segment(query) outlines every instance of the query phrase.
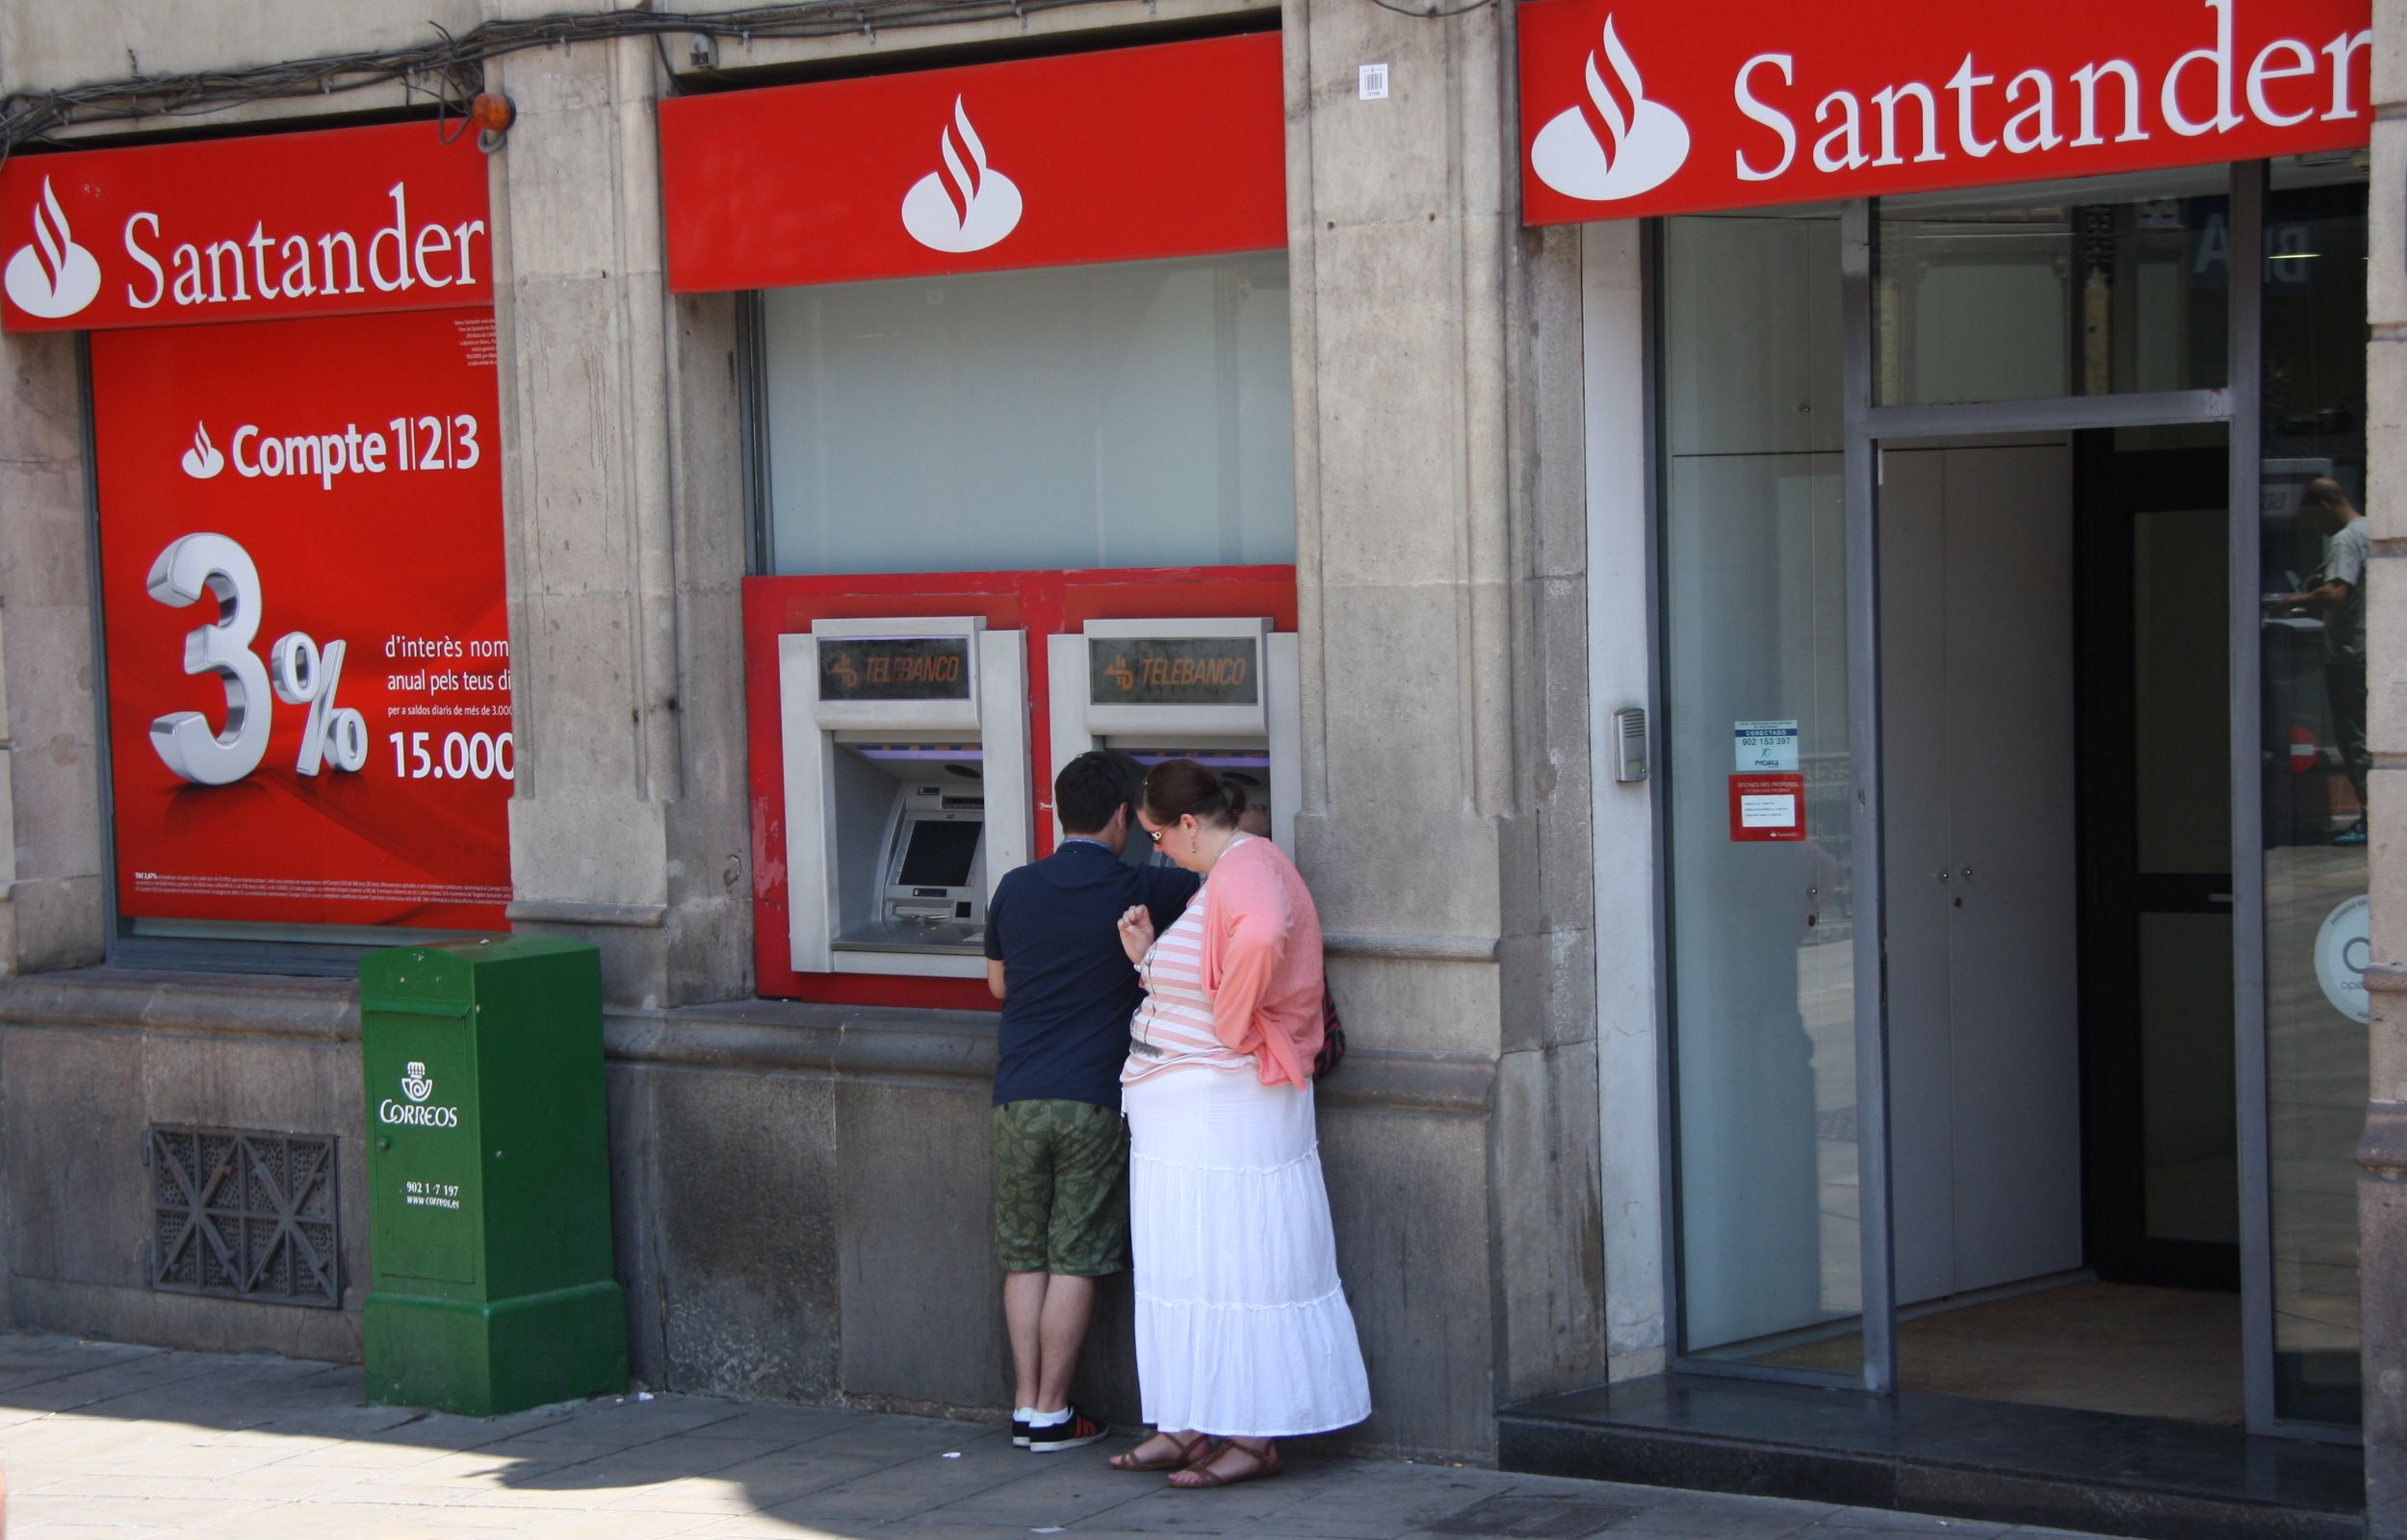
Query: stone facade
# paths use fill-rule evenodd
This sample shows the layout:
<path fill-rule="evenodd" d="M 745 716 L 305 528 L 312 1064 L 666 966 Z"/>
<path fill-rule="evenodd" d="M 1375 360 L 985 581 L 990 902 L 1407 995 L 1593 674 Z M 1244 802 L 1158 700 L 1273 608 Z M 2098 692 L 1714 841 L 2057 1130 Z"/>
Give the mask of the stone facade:
<path fill-rule="evenodd" d="M 1429 20 L 1363 5 L 1107 0 L 1016 20 L 718 47 L 719 70 L 905 66 L 915 55 L 1152 40 L 1205 26 L 1280 25 L 1284 31 L 1306 777 L 1299 857 L 1320 898 L 1357 1050 L 1324 1102 L 1323 1130 L 1341 1251 L 1379 1405 L 1359 1445 L 1487 1457 L 1498 1402 L 1603 1376 L 1581 422 L 1576 315 L 1577 238 L 1520 233 L 1512 184 L 1510 8 Z M 994 1410 L 1009 1389 L 987 1202 L 991 1016 L 803 1006 L 751 999 L 751 883 L 738 586 L 746 567 L 734 298 L 666 295 L 653 110 L 691 54 L 634 38 L 512 52 L 486 66 L 520 115 L 491 172 L 518 773 L 510 808 L 514 926 L 592 939 L 605 957 L 617 1242 L 638 1375 L 663 1388 L 882 1406 Z M 88 466 L 72 340 L 8 337 L 0 422 L 0 926 L 1 1322 L 167 1343 L 353 1356 L 366 1268 L 355 999 L 344 983 L 105 968 L 103 795 L 96 777 Z M 163 1120 L 339 1134 L 349 1286 L 344 1313 L 172 1296 L 147 1290 L 142 1126 Z M 12 91 L 151 72 L 262 64 L 423 39 L 424 6 L 256 7 L 231 29 L 118 5 L 65 25 L 55 6 L 0 6 L 0 55 Z M 1084 1392 L 1108 1416 L 1136 1416 L 1125 1284 L 1108 1293 Z M 403 93 L 391 87 L 179 122 L 203 131 L 394 108 Z M 456 33 L 530 9 L 452 3 L 434 17 Z M 1357 100 L 1357 64 L 1390 63 L 1390 97 Z"/>
<path fill-rule="evenodd" d="M 1499 1403 L 1664 1366 L 1661 1131 L 1650 1117 L 1600 1118 L 1600 1083 L 1657 1084 L 1652 804 L 1599 771 L 1600 714 L 1649 697 L 1643 522 L 1593 516 L 1645 499 L 1643 368 L 1585 371 L 1582 327 L 1643 330 L 1640 244 L 1631 225 L 1532 231 L 1517 224 L 1512 5 L 1432 18 L 1350 0 L 1097 0 L 1014 18 L 801 40 L 721 40 L 711 67 L 772 79 L 1277 25 L 1283 36 L 1305 768 L 1298 856 L 1320 899 L 1356 1052 L 1326 1096 L 1323 1127 L 1339 1243 L 1379 1406 L 1359 1446 L 1489 1457 Z M 755 1000 L 738 585 L 747 566 L 736 299 L 666 294 L 654 106 L 703 63 L 678 39 L 633 38 L 512 52 L 487 67 L 521 116 L 490 164 L 518 770 L 510 819 L 515 926 L 591 939 L 604 954 L 617 1245 L 637 1374 L 664 1389 L 912 1409 L 996 1411 L 1009 1384 L 986 1200 L 991 1016 Z M 109 967 L 89 463 L 74 340 L 7 336 L 0 361 L 0 1323 L 205 1348 L 354 1356 L 367 1270 L 356 1000 L 342 982 Z M 2371 1532 L 2407 1537 L 2407 581 L 2388 582 L 2407 529 L 2407 0 L 2378 0 L 2369 311 L 2374 777 L 2372 1096 L 2361 1194 Z M 342 1141 L 349 1308 L 331 1313 L 150 1292 L 143 1126 L 179 1121 L 337 1134 Z M 548 9 L 500 0 L 253 4 L 232 17 L 116 1 L 82 7 L 0 0 L 0 86 L 10 92 L 392 47 Z M 413 105 L 396 84 L 174 120 L 186 132 L 330 124 Z M 1114 1419 L 1136 1415 L 1125 1281 L 1106 1291 L 1081 1396 Z M 1386 63 L 1390 95 L 1359 100 L 1357 66 Z"/>

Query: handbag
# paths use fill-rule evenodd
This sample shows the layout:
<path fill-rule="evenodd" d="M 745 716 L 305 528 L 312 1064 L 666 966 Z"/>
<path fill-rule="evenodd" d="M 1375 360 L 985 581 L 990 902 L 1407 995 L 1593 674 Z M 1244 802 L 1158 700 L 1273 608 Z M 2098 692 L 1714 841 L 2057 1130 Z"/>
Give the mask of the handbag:
<path fill-rule="evenodd" d="M 1315 1058 L 1312 1068 L 1312 1077 L 1316 1083 L 1334 1073 L 1344 1059 L 1347 1048 L 1345 1030 L 1332 991 L 1325 976 L 1323 994 L 1324 1040 Z"/>

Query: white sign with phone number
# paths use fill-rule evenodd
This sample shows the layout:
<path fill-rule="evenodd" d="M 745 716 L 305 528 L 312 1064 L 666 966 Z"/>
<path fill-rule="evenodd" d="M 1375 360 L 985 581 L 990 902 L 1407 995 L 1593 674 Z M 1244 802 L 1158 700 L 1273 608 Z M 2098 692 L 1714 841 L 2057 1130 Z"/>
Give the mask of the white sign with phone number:
<path fill-rule="evenodd" d="M 1799 723 L 1795 720 L 1738 721 L 1734 726 L 1737 774 L 1794 772 L 1799 769 Z"/>

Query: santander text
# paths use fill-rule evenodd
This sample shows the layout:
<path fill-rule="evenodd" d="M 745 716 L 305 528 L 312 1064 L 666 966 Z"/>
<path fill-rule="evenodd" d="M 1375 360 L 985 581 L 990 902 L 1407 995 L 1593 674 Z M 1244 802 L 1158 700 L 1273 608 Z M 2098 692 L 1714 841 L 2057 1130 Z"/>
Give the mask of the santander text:
<path fill-rule="evenodd" d="M 259 220 L 248 234 L 168 243 L 159 214 L 143 210 L 130 215 L 123 228 L 124 250 L 143 273 L 126 285 L 126 302 L 135 309 L 148 310 L 169 301 L 180 307 L 308 297 L 326 295 L 395 294 L 418 288 L 440 290 L 478 283 L 478 243 L 488 234 L 484 219 L 412 224 L 407 206 L 407 183 L 398 181 L 388 190 L 393 221 L 362 236 L 347 230 L 272 235 Z"/>
<path fill-rule="evenodd" d="M 2245 56 L 2235 47 L 2235 14 L 2242 0 L 2201 0 L 2214 37 L 2179 56 L 2157 79 L 2128 58 L 2094 60 L 2061 73 L 1966 53 L 1950 77 L 1823 90 L 1827 82 L 1799 81 L 1794 53 L 1760 52 L 1742 63 L 1731 87 L 1737 111 L 1763 131 L 1734 152 L 1735 175 L 1744 182 L 1765 182 L 1786 175 L 1797 163 L 1805 99 L 1822 90 L 1811 112 L 1813 168 L 1824 173 L 2006 154 L 2019 155 L 2148 141 L 2160 132 L 2186 139 L 2229 132 L 2251 122 L 2272 127 L 2354 118 L 2364 114 L 2369 91 L 2371 32 L 2344 32 L 2328 38 L 2276 38 Z"/>

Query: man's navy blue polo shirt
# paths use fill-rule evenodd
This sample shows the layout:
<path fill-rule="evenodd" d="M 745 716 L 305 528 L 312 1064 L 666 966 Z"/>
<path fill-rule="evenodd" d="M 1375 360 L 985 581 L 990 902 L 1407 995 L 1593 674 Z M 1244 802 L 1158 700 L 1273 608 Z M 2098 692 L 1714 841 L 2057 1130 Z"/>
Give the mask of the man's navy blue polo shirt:
<path fill-rule="evenodd" d="M 999 1048 L 994 1104 L 1038 1099 L 1073 1100 L 1116 1109 L 1121 1105 L 1120 1072 L 1127 1052 L 1130 1020 L 1142 999 L 1142 986 L 1121 944 L 1116 922 L 1130 906 L 1145 903 L 1159 932 L 1173 925 L 1201 883 L 1200 876 L 1175 867 L 1127 865 L 1098 842 L 1071 838 L 1048 857 L 1004 874 L 987 910 L 986 955 L 1004 964 L 1006 990 L 998 1029 Z"/>

